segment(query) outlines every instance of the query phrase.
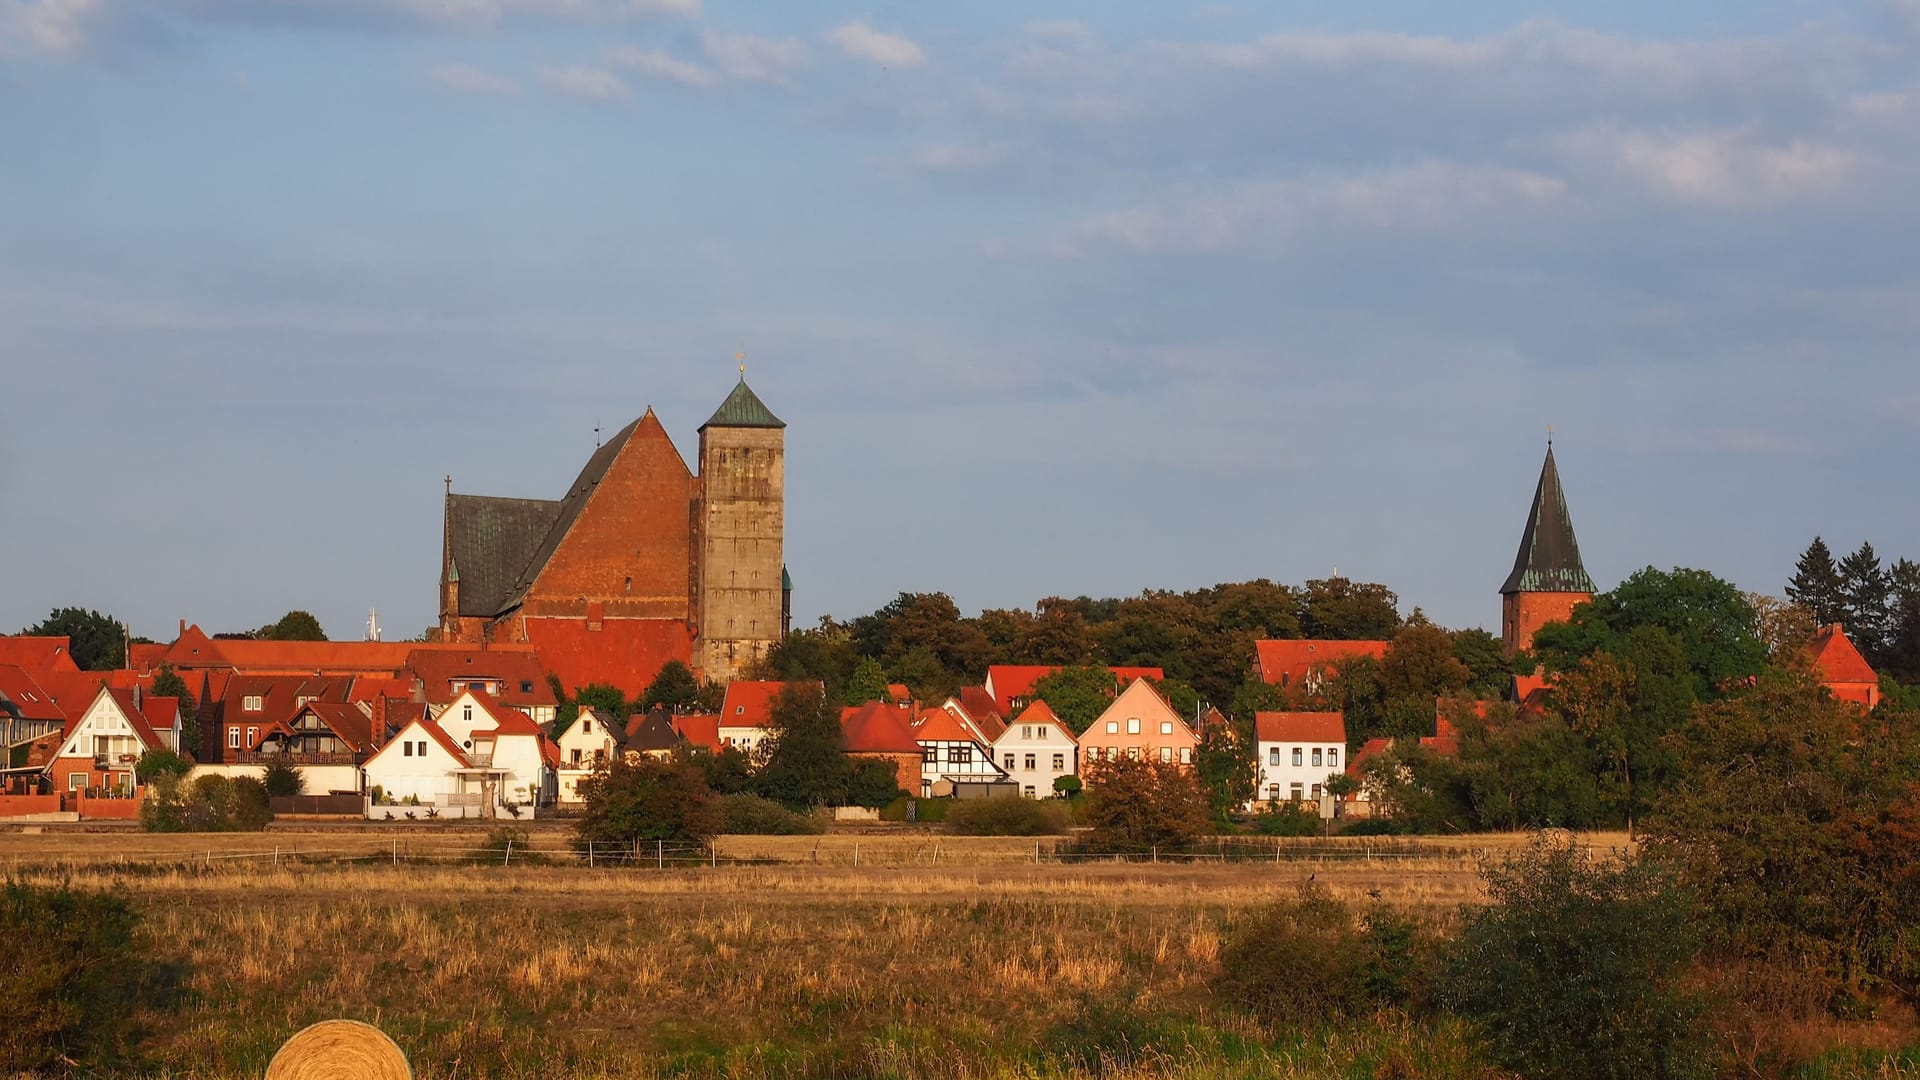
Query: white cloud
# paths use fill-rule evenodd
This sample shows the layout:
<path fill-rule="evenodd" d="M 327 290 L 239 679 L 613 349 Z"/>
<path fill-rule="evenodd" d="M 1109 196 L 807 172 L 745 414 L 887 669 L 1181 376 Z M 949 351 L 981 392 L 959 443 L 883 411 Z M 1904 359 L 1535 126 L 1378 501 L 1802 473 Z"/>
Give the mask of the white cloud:
<path fill-rule="evenodd" d="M 668 80 L 690 86 L 707 87 L 716 85 L 721 81 L 718 72 L 697 63 L 677 58 L 658 50 L 646 50 L 630 47 L 616 49 L 609 55 L 612 62 L 650 77 Z"/>
<path fill-rule="evenodd" d="M 85 44 L 90 26 L 105 15 L 102 0 L 13 0 L 9 3 L 0 0 L 0 47 L 4 47 L 9 39 L 19 40 L 31 51 L 60 55 L 77 53 Z"/>
<path fill-rule="evenodd" d="M 521 89 L 518 83 L 510 79 L 467 64 L 450 64 L 435 68 L 431 73 L 432 79 L 442 87 L 463 93 L 486 95 L 511 95 L 520 93 Z"/>
<path fill-rule="evenodd" d="M 1683 132 L 1604 128 L 1575 133 L 1560 140 L 1563 148 L 1576 159 L 1627 178 L 1658 195 L 1680 201 L 1723 206 L 1745 206 L 1800 197 L 1834 187 L 1854 174 L 1860 163 L 1859 155 L 1851 149 L 1803 138 L 1771 143 L 1762 140 L 1751 127 Z"/>
<path fill-rule="evenodd" d="M 878 31 L 863 21 L 856 21 L 836 28 L 827 35 L 830 41 L 850 57 L 883 67 L 909 67 L 925 65 L 926 57 L 920 46 L 909 38 Z"/>
<path fill-rule="evenodd" d="M 932 172 L 962 172 L 986 168 L 1003 160 L 1007 153 L 1006 147 L 999 145 L 972 143 L 941 143 L 922 146 L 911 155 L 910 164 L 917 170 Z"/>
<path fill-rule="evenodd" d="M 796 40 L 767 38 L 750 35 L 721 35 L 708 33 L 702 36 L 702 48 L 709 60 L 728 77 L 735 80 L 763 82 L 785 85 L 789 83 L 791 74 L 807 61 L 806 45 Z"/>
<path fill-rule="evenodd" d="M 560 68 L 543 71 L 543 79 L 547 86 L 561 93 L 586 100 L 603 101 L 624 100 L 630 96 L 627 86 L 617 75 L 603 69 L 583 66 Z"/>
<path fill-rule="evenodd" d="M 1316 226 L 1404 229 L 1447 227 L 1472 215 L 1507 212 L 1560 199 L 1567 187 L 1560 178 L 1523 170 L 1431 160 L 1411 167 L 1338 177 L 1253 182 L 1210 193 L 1185 193 L 1164 201 L 1105 214 L 1075 226 L 1053 244 L 1054 254 L 1074 258 L 1099 247 L 1116 247 L 1142 253 L 1202 253 L 1282 247 L 1299 231 Z"/>

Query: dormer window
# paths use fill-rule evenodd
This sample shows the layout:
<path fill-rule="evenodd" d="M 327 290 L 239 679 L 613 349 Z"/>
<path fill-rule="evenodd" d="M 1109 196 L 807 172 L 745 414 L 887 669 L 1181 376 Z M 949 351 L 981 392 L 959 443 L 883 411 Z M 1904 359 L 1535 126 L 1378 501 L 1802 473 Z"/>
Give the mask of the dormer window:
<path fill-rule="evenodd" d="M 581 722 L 583 734 L 592 734 L 592 720 L 587 718 L 582 718 Z"/>
<path fill-rule="evenodd" d="M 260 695 L 244 695 L 242 705 L 243 711 L 255 713 L 261 712 L 263 708 L 263 697 Z"/>

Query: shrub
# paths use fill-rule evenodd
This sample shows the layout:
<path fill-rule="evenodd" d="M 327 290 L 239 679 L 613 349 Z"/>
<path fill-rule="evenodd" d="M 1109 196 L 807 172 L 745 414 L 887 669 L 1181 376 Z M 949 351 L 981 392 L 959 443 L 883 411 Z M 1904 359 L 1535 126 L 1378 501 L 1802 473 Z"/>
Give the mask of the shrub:
<path fill-rule="evenodd" d="M 642 758 L 630 763 L 617 755 L 606 770 L 580 783 L 585 805 L 576 829 L 576 843 L 631 845 L 640 841 L 704 842 L 719 832 L 724 824 L 721 807 L 698 770 L 686 764 Z"/>
<path fill-rule="evenodd" d="M 148 784 L 161 775 L 183 776 L 192 770 L 192 761 L 166 748 L 144 751 L 135 766 L 135 773 L 141 784 Z"/>
<path fill-rule="evenodd" d="M 1634 1077 L 1669 1078 L 1711 1075 L 1705 1039 L 1697 1022 L 1704 1004 L 1679 984 L 1697 949 L 1691 897 L 1674 884 L 1667 869 L 1644 859 L 1616 865 L 1595 861 L 1568 841 L 1542 838 L 1505 864 L 1484 872 L 1492 904 L 1469 915 L 1448 959 L 1440 987 L 1442 1003 L 1477 1026 L 1500 1063 L 1526 1076 L 1573 1080 Z"/>
<path fill-rule="evenodd" d="M 1278 902 L 1234 928 L 1221 950 L 1221 971 L 1215 982 L 1216 993 L 1270 1023 L 1309 1024 L 1328 1018 L 1341 1018 L 1358 1011 L 1366 995 L 1357 930 L 1350 911 L 1323 888 L 1308 883 L 1294 899 Z"/>
<path fill-rule="evenodd" d="M 125 1022 L 131 1010 L 129 978 L 137 958 L 133 945 L 137 917 L 127 900 L 119 895 L 9 882 L 0 891 L 0 941 L 7 942 L 8 958 L 0 972 L 0 1074 L 35 1074 L 65 1063 L 83 1064 L 112 1054 L 126 1031 Z"/>
<path fill-rule="evenodd" d="M 739 835 L 799 835 L 825 833 L 825 824 L 815 816 L 797 813 L 777 802 L 758 796 L 743 793 L 720 797 L 725 833 Z"/>
<path fill-rule="evenodd" d="M 248 777 L 230 778 L 219 775 L 202 776 L 189 783 L 174 775 L 162 773 L 150 785 L 147 798 L 140 808 L 140 820 L 144 829 L 151 832 L 203 832 L 260 831 L 273 819 L 265 787 L 258 781 Z"/>
<path fill-rule="evenodd" d="M 946 831 L 964 835 L 991 836 L 1029 836 L 1058 835 L 1067 832 L 1068 808 L 1059 800 L 1040 801 L 1017 795 L 1004 795 L 981 800 L 958 800 L 949 807 L 945 822 Z"/>
<path fill-rule="evenodd" d="M 298 796 L 304 792 L 305 784 L 304 776 L 298 768 L 285 760 L 273 760 L 265 768 L 261 781 L 264 785 L 266 793 L 272 797 L 285 797 Z"/>
<path fill-rule="evenodd" d="M 1082 992 L 1071 1015 L 1044 1032 L 1040 1043 L 1049 1056 L 1073 1072 L 1085 1074 L 1130 1073 L 1158 1057 L 1169 1057 L 1186 1049 L 1186 1040 L 1173 1024 L 1135 1009 L 1132 993 L 1117 1002 Z"/>
<path fill-rule="evenodd" d="M 1150 847 L 1181 847 L 1209 834 L 1213 827 L 1209 805 L 1191 772 L 1176 765 L 1155 761 L 1126 759 L 1089 764 L 1087 802 L 1083 819 L 1091 828 L 1085 843 L 1092 849 L 1123 850 L 1144 850 Z"/>
<path fill-rule="evenodd" d="M 499 826 L 489 830 L 476 853 L 477 861 L 500 864 L 523 860 L 534 861 L 530 835 L 526 829 L 509 826 Z"/>
<path fill-rule="evenodd" d="M 919 798 L 903 796 L 886 805 L 881 812 L 881 820 L 893 822 L 908 822 L 908 807 L 913 806 L 912 822 L 926 824 L 940 823 L 945 820 L 951 807 L 955 806 L 955 800 L 948 798 Z"/>
<path fill-rule="evenodd" d="M 1321 836 L 1324 826 L 1316 807 L 1305 804 L 1288 803 L 1268 804 L 1250 823 L 1251 831 L 1258 835 L 1281 837 L 1300 837 Z"/>

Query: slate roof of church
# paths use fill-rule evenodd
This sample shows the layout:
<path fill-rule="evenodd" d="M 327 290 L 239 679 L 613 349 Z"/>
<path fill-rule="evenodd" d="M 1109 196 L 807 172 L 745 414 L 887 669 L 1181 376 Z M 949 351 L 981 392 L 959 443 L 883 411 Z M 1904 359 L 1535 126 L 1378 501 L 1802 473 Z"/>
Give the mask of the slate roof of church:
<path fill-rule="evenodd" d="M 446 508 L 448 539 L 460 589 L 457 612 L 464 616 L 491 617 L 504 609 L 518 582 L 519 576 L 552 528 L 562 503 L 551 500 L 504 498 L 449 493 Z"/>
<path fill-rule="evenodd" d="M 1552 451 L 1549 446 L 1512 573 L 1500 590 L 1503 595 L 1522 592 L 1593 593 L 1595 588 L 1582 563 Z"/>
<path fill-rule="evenodd" d="M 775 416 L 747 385 L 743 374 L 738 384 L 701 429 L 710 427 L 785 428 L 785 423 Z"/>

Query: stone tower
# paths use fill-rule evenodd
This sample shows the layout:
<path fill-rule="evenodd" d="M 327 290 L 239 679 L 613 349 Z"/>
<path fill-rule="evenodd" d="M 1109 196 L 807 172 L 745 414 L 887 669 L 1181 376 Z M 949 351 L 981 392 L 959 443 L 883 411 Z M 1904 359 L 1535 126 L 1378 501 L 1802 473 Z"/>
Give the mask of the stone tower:
<path fill-rule="evenodd" d="M 784 425 L 747 386 L 743 372 L 739 383 L 699 432 L 699 497 L 695 530 L 699 663 L 707 680 L 723 682 L 732 679 L 781 639 L 783 620 Z"/>
<path fill-rule="evenodd" d="M 1592 599 L 1595 586 L 1583 567 L 1550 443 L 1513 570 L 1501 590 L 1503 602 L 1503 642 L 1508 655 L 1530 648 L 1535 634 L 1544 624 L 1568 619 L 1575 605 Z"/>

